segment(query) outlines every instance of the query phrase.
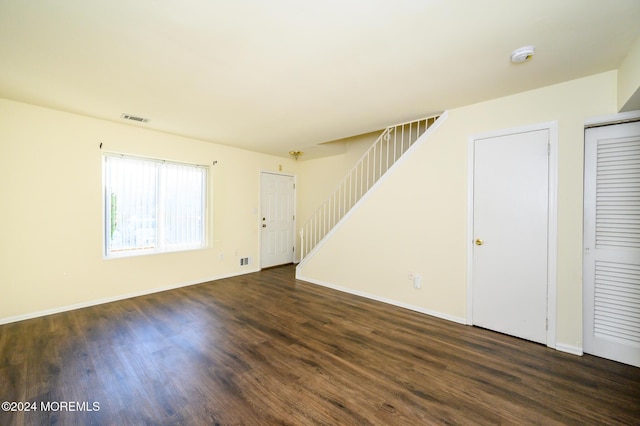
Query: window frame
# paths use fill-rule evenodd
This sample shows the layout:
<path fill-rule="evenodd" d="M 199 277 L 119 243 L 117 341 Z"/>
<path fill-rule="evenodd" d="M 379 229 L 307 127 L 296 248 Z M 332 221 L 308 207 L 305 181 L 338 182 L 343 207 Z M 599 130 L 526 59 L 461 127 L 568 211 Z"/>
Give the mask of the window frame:
<path fill-rule="evenodd" d="M 157 158 L 113 152 L 103 152 L 101 156 L 102 182 L 101 194 L 102 198 L 102 247 L 103 259 L 107 260 L 159 254 L 191 251 L 208 249 L 210 244 L 210 224 L 209 211 L 210 193 L 212 185 L 210 181 L 211 177 L 210 167 L 207 165 L 169 160 Z M 107 159 L 109 157 L 142 161 L 159 165 L 170 165 L 190 167 L 203 170 L 202 179 L 202 241 L 200 245 L 180 248 L 158 244 L 152 248 L 138 248 L 124 249 L 120 252 L 114 252 L 110 250 L 111 226 L 111 195 L 108 190 L 108 182 Z M 159 205 L 160 180 L 159 176 L 161 172 L 156 167 L 156 180 L 155 184 L 156 198 L 156 210 L 160 210 Z M 159 229 L 161 225 L 157 216 L 156 219 L 156 233 L 161 235 L 164 231 Z"/>

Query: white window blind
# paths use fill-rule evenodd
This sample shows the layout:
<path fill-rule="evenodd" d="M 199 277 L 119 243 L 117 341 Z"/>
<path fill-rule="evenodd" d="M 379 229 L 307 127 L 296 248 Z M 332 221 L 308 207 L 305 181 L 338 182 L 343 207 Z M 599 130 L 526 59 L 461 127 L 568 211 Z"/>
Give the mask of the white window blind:
<path fill-rule="evenodd" d="M 206 220 L 207 168 L 202 166 L 176 163 L 159 160 L 108 154 L 103 157 L 105 221 L 105 257 L 114 257 L 204 248 L 206 244 Z"/>

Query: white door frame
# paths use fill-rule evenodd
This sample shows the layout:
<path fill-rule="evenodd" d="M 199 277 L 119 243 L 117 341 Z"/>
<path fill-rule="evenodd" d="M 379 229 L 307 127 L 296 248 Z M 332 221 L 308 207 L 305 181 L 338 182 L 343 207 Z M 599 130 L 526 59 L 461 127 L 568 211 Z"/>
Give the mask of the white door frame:
<path fill-rule="evenodd" d="M 521 133 L 548 129 L 550 146 L 549 161 L 548 241 L 547 312 L 547 346 L 556 349 L 557 264 L 557 163 L 558 141 L 558 121 L 553 121 L 514 128 L 499 130 L 486 133 L 470 135 L 468 141 L 468 164 L 467 235 L 467 304 L 466 321 L 467 325 L 472 325 L 473 313 L 472 293 L 473 285 L 474 216 L 473 208 L 474 204 L 474 149 L 476 140 L 504 136 Z"/>
<path fill-rule="evenodd" d="M 294 264 L 295 263 L 297 254 L 297 183 L 297 176 L 293 174 L 269 170 L 261 170 L 258 177 L 259 181 L 259 216 L 258 225 L 259 229 L 260 267 L 262 267 L 262 234 L 261 230 L 262 224 L 262 174 L 270 174 L 291 177 L 293 178 L 294 185 L 293 198 L 293 207 L 294 217 L 292 226 L 293 228 L 293 246 L 294 248 L 292 256 Z"/>

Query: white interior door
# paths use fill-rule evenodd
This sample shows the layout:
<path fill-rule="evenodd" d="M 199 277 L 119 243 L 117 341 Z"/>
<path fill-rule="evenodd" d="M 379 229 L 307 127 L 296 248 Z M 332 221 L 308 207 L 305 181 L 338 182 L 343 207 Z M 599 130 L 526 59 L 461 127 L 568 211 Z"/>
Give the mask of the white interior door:
<path fill-rule="evenodd" d="M 640 367 L 640 122 L 587 129 L 585 134 L 584 283 L 584 352 Z"/>
<path fill-rule="evenodd" d="M 474 140 L 473 205 L 473 233 L 474 237 L 472 269 L 472 324 L 540 343 L 547 343 L 548 240 L 549 226 L 549 128 Z"/>
<path fill-rule="evenodd" d="M 295 208 L 295 185 L 294 176 L 263 172 L 261 176 L 261 268 L 290 263 L 294 262 Z"/>

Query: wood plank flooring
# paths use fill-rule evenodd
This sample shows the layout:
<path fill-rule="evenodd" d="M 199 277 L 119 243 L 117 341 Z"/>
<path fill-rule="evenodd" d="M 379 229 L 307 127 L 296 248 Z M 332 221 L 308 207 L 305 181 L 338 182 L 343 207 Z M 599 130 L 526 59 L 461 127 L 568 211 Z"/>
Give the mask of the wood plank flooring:
<path fill-rule="evenodd" d="M 0 401 L 29 402 L 37 411 L 0 411 L 0 425 L 179 425 L 290 425 L 545 424 L 640 424 L 640 369 L 591 356 L 578 357 L 493 332 L 457 324 L 295 280 L 291 265 L 247 275 L 0 326 Z"/>

